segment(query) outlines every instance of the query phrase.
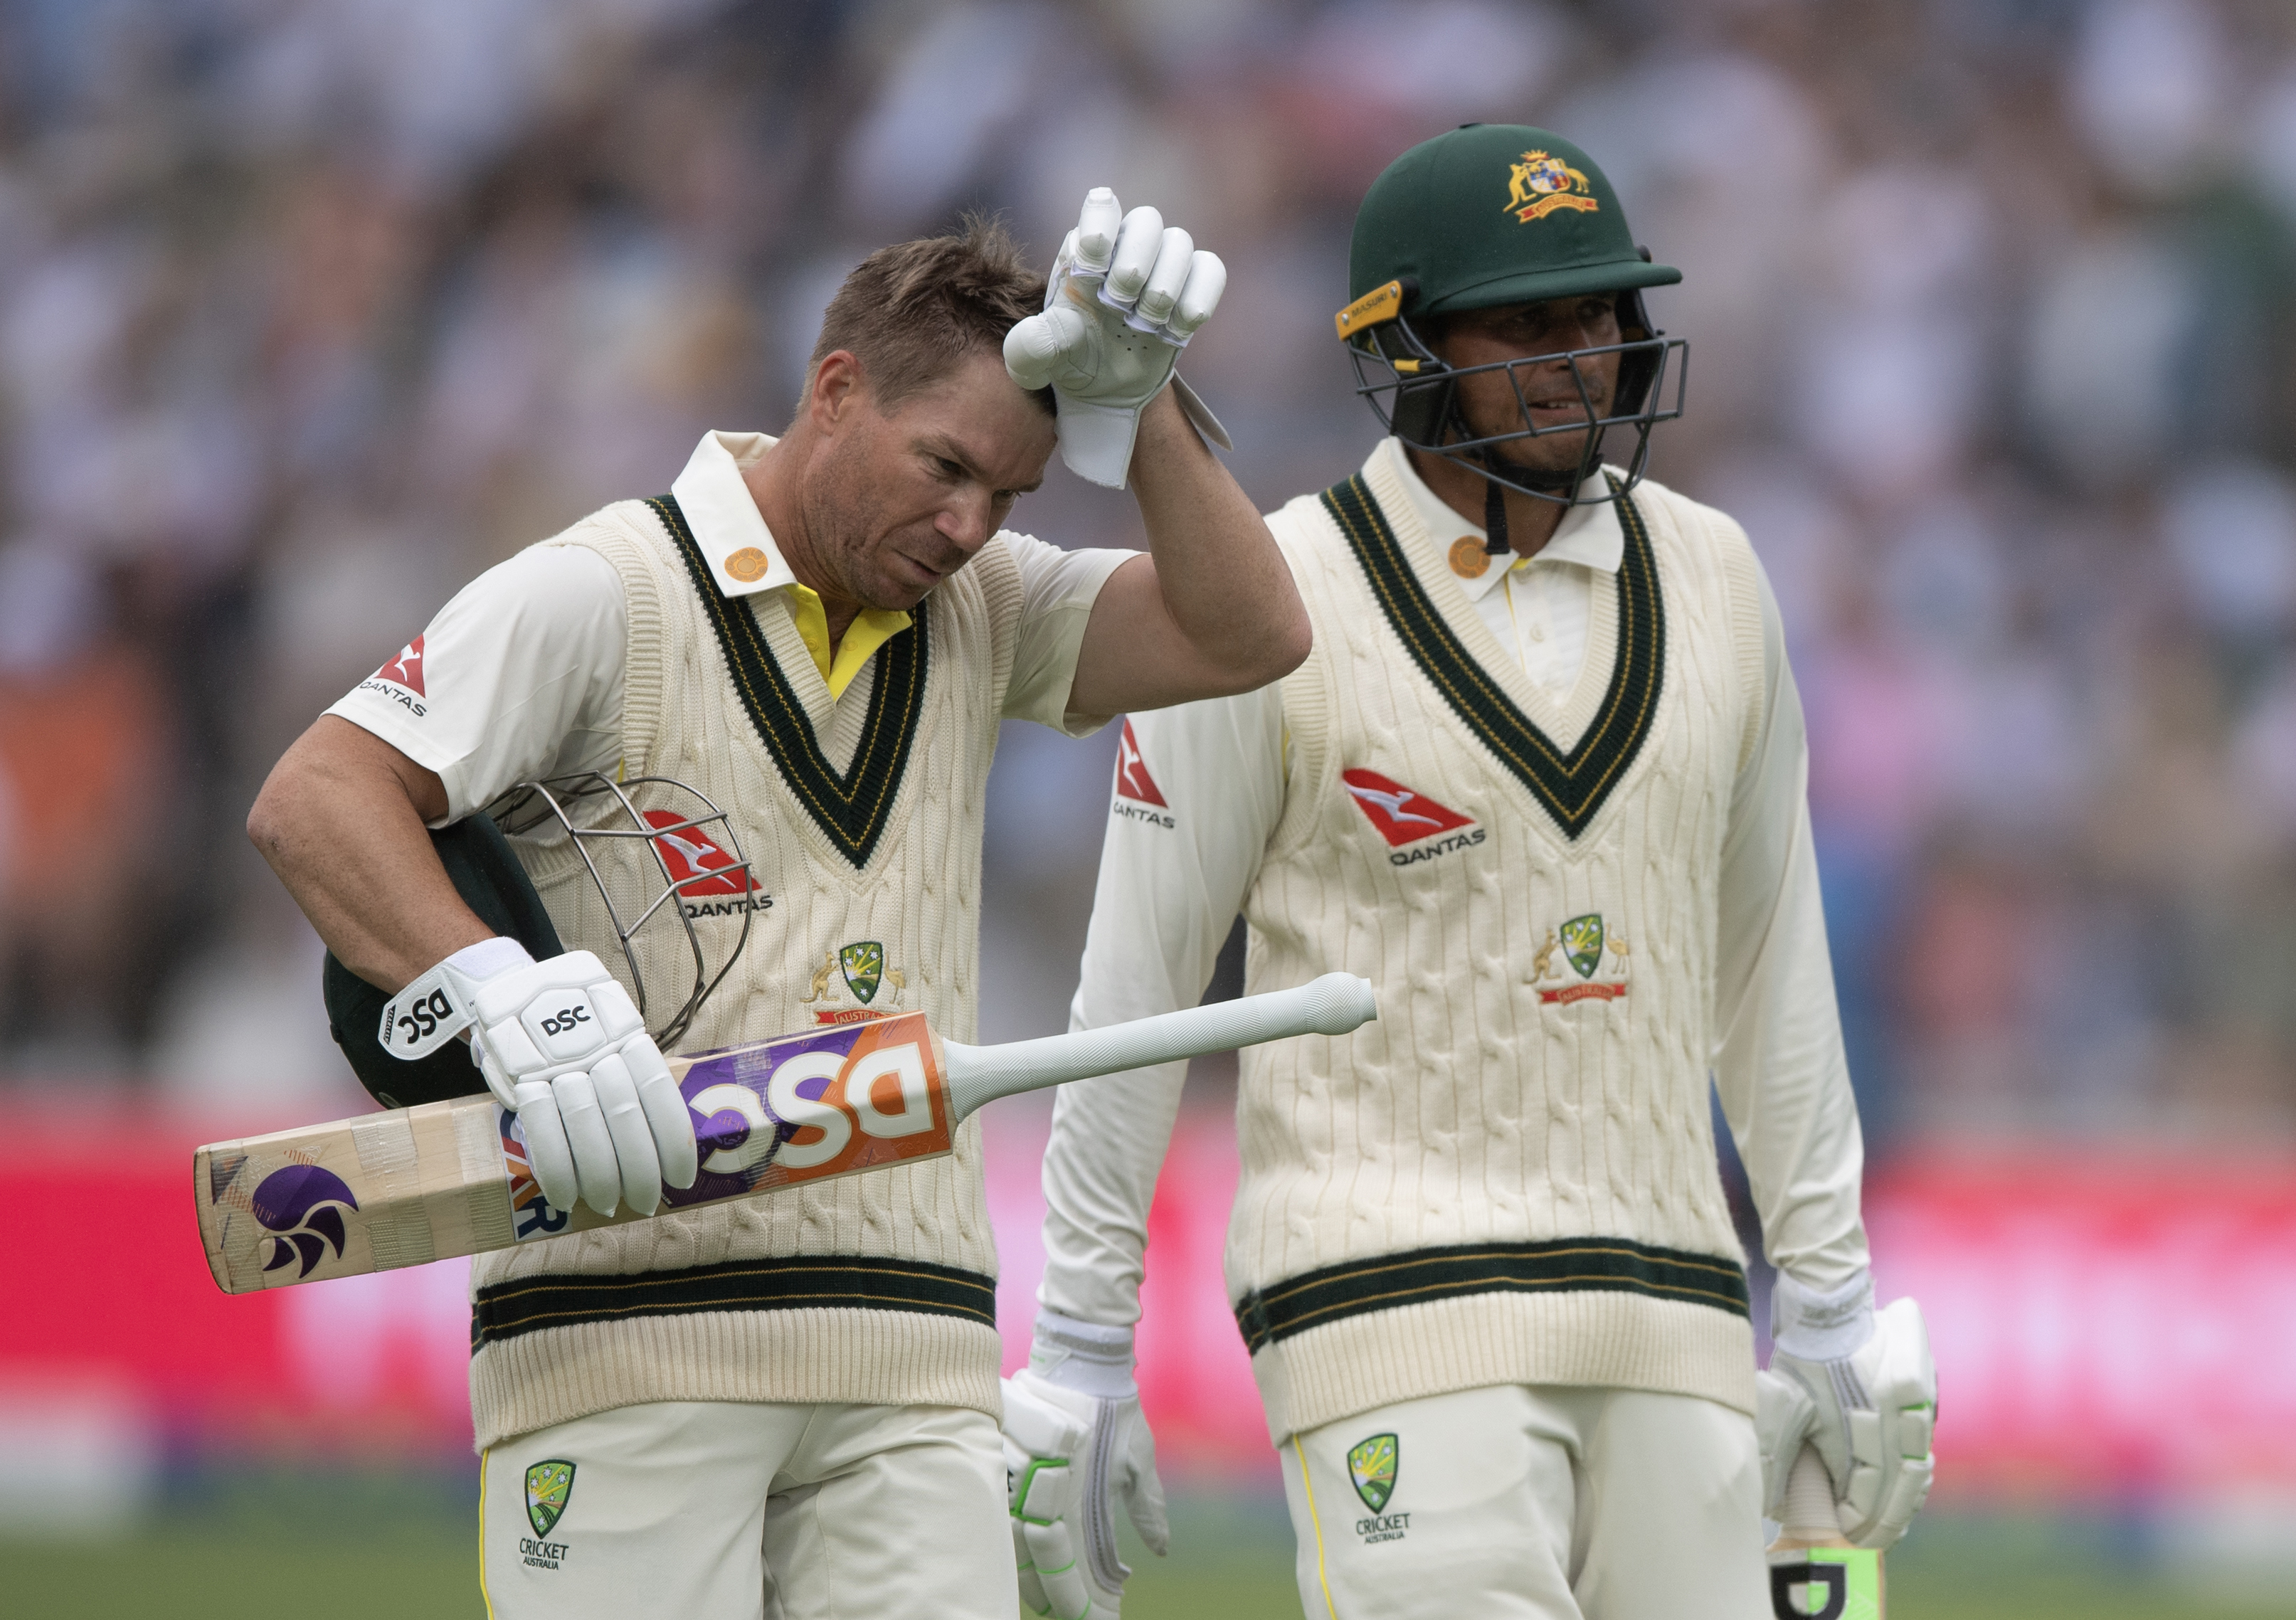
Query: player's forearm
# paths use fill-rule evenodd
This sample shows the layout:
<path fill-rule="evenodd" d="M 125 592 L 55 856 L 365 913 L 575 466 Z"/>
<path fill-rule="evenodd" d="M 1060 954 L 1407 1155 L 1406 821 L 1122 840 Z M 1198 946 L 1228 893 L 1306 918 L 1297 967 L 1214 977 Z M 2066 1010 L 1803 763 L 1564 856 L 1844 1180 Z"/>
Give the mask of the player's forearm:
<path fill-rule="evenodd" d="M 1167 389 L 1144 411 L 1130 475 L 1153 555 L 1155 590 L 1124 637 L 1135 652 L 1152 645 L 1162 652 L 1152 669 L 1131 659 L 1122 672 L 1132 688 L 1122 701 L 1087 709 L 1094 713 L 1144 708 L 1252 690 L 1289 674 L 1308 656 L 1313 633 L 1287 566 L 1259 511 L 1189 422 Z"/>
<path fill-rule="evenodd" d="M 304 733 L 274 768 L 249 815 L 248 833 L 333 953 L 356 974 L 393 993 L 454 952 L 493 933 L 458 896 L 431 847 L 425 823 L 447 814 L 446 793 L 437 778 L 366 731 L 336 716 L 326 715 Z"/>
<path fill-rule="evenodd" d="M 1150 1209 L 1181 1097 L 1187 1065 L 1174 1063 L 1060 1087 L 1042 1173 L 1047 1213 L 1042 1234 L 1046 1261 L 1038 1296 L 1041 1305 L 1065 1316 L 1112 1327 L 1131 1326 L 1141 1315 L 1139 1298 Z"/>
<path fill-rule="evenodd" d="M 1806 1285 L 1822 1291 L 1841 1286 L 1869 1264 L 1861 1214 L 1862 1137 L 1845 1054 L 1809 823 L 1796 771 L 1789 801 L 1763 806 L 1762 820 L 1726 854 L 1718 934 L 1717 1087 L 1744 1162 L 1769 1259 Z"/>

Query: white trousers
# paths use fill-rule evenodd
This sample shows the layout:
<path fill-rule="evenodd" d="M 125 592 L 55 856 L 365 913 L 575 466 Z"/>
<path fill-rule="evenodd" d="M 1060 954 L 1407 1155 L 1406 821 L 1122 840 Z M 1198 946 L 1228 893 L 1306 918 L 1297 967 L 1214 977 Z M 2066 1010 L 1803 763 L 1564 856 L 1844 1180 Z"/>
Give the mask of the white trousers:
<path fill-rule="evenodd" d="M 1476 1616 L 1478 1620 L 1770 1620 L 1760 1515 L 1760 1461 L 1752 1420 L 1743 1413 L 1697 1397 L 1618 1389 L 1518 1385 L 1485 1387 L 1390 1405 L 1292 1436 L 1280 1449 L 1298 1549 L 1298 1580 L 1308 1620 L 1397 1620 L 1407 1616 Z"/>
<path fill-rule="evenodd" d="M 983 1412 L 950 1407 L 745 1403 L 652 1403 L 614 1409 L 505 1440 L 484 1453 L 481 1501 L 482 1582 L 493 1620 L 627 1620 L 647 1615 L 689 1620 L 845 1620 L 917 1616 L 1013 1620 L 1018 1601 L 997 1423 Z"/>

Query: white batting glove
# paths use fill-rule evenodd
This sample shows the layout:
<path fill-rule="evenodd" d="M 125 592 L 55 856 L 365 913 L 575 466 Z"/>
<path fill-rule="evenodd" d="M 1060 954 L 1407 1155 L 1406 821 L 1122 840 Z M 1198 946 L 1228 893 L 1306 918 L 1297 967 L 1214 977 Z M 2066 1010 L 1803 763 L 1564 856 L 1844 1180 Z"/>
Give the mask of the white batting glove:
<path fill-rule="evenodd" d="M 1118 1558 L 1112 1506 L 1119 1496 L 1144 1542 L 1160 1557 L 1169 1543 L 1163 1491 L 1154 1469 L 1152 1436 L 1143 1417 L 1133 1374 L 1132 1330 L 1103 1327 L 1039 1311 L 1029 1365 L 1004 1382 L 1004 1440 L 1014 1545 L 1022 1600 L 1033 1612 L 1059 1620 L 1112 1620 L 1120 1614 L 1122 1585 L 1131 1570 Z"/>
<path fill-rule="evenodd" d="M 1054 388 L 1062 460 L 1079 476 L 1111 488 L 1124 487 L 1141 411 L 1171 377 L 1178 353 L 1213 312 L 1226 286 L 1226 270 L 1216 254 L 1195 249 L 1187 231 L 1165 226 L 1158 209 L 1144 206 L 1124 215 L 1112 191 L 1097 187 L 1086 196 L 1078 225 L 1067 237 L 1051 271 L 1044 312 L 1018 323 L 1007 334 L 1003 351 L 1009 373 L 1023 389 Z M 1190 393 L 1182 398 L 1208 436 L 1225 445 L 1226 436 Z"/>
<path fill-rule="evenodd" d="M 1816 1448 L 1833 1483 L 1841 1534 L 1856 1546 L 1886 1550 L 1901 1538 L 1926 1500 L 1933 1476 L 1937 1380 L 1923 1317 L 1913 1298 L 1900 1298 L 1878 1313 L 1873 1310 L 1870 1275 L 1824 1295 L 1808 1289 L 1781 1272 L 1773 1296 L 1774 1350 L 1768 1372 L 1758 1375 L 1758 1423 L 1764 1464 L 1766 1511 L 1775 1518 L 1784 1498 L 1787 1476 L 1804 1440 Z"/>
<path fill-rule="evenodd" d="M 625 1201 L 643 1215 L 657 1212 L 663 1186 L 690 1188 L 699 1167 L 692 1114 L 630 998 L 592 952 L 576 950 L 537 963 L 518 942 L 497 937 L 457 952 L 400 992 L 384 1010 L 384 1047 L 417 1058 L 466 1026 L 488 1087 L 501 1105 L 517 1114 L 537 1182 L 550 1204 L 570 1210 L 578 1197 L 609 1216 Z"/>

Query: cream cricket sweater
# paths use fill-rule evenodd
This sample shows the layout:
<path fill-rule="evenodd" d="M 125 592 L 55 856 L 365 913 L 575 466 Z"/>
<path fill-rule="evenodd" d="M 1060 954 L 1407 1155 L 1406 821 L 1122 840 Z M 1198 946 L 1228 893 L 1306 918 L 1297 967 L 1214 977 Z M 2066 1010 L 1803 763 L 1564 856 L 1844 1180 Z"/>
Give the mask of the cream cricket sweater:
<path fill-rule="evenodd" d="M 1741 1256 L 1717 1173 L 1707 1092 L 1710 1063 L 1748 1159 L 1774 1258 L 1823 1277 L 1864 1265 L 1857 1142 L 1808 845 L 1799 709 L 1767 632 L 1759 574 L 1742 531 L 1722 515 L 1646 482 L 1617 509 L 1626 541 L 1615 577 L 1597 574 L 1578 683 L 1561 701 L 1527 677 L 1455 582 L 1399 455 L 1382 449 L 1356 479 L 1271 518 L 1316 626 L 1316 650 L 1271 703 L 1229 700 L 1131 722 L 1075 1022 L 1091 1025 L 1193 1000 L 1236 898 L 1250 925 L 1247 988 L 1280 988 L 1341 968 L 1374 980 L 1381 1019 L 1349 1037 L 1281 1042 L 1244 1054 L 1237 1117 L 1242 1168 L 1227 1245 L 1226 1276 L 1275 1438 L 1416 1395 L 1507 1382 L 1612 1386 L 1693 1394 L 1751 1411 L 1752 1341 Z M 1118 1076 L 1062 1089 L 1046 1163 L 1046 1306 L 1086 1320 L 1129 1321 L 1146 1208 L 1177 1075 Z M 1239 823 L 1257 833 L 1247 862 L 1230 850 Z"/>
<path fill-rule="evenodd" d="M 999 536 L 916 610 L 913 628 L 889 640 L 840 703 L 833 700 L 789 613 L 770 597 L 752 605 L 720 593 L 674 499 L 611 505 L 556 538 L 605 558 L 623 586 L 628 641 L 622 707 L 623 774 L 674 776 L 725 808 L 771 907 L 756 913 L 746 948 L 678 1044 L 688 1051 L 733 1045 L 807 1026 L 843 985 L 823 970 L 848 943 L 882 942 L 884 974 L 872 1009 L 922 1010 L 946 1036 L 971 1039 L 977 984 L 981 804 L 1014 655 L 1024 582 L 1007 536 Z M 953 1157 L 685 1211 L 482 1256 L 474 1267 L 473 1410 L 478 1444 L 618 1405 L 660 1400 L 914 1403 L 998 1410 L 994 1250 L 983 1200 L 978 1122 L 966 1122 Z M 565 942 L 619 959 L 603 904 L 564 836 L 518 841 Z M 662 937 L 643 965 L 651 985 L 690 983 L 691 961 Z M 737 908 L 725 905 L 693 920 L 720 959 L 742 927 Z"/>

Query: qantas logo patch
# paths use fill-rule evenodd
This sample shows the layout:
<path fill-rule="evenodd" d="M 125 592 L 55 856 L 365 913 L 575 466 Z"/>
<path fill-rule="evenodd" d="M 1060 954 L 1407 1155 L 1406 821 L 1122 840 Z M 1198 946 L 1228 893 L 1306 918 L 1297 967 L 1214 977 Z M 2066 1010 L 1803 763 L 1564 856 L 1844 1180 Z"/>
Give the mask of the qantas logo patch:
<path fill-rule="evenodd" d="M 1484 842 L 1486 833 L 1472 819 L 1376 773 L 1362 768 L 1349 768 L 1342 772 L 1342 781 L 1356 804 L 1390 847 L 1390 863 L 1399 867 Z"/>
<path fill-rule="evenodd" d="M 372 675 L 361 683 L 358 690 L 373 693 L 395 702 L 418 719 L 427 715 L 426 694 L 423 675 L 424 637 L 419 634 Z"/>
<path fill-rule="evenodd" d="M 1169 812 L 1168 803 L 1152 778 L 1129 718 L 1122 724 L 1115 776 L 1115 798 L 1111 813 L 1127 819 L 1144 822 L 1168 829 L 1176 826 L 1176 819 Z"/>
<path fill-rule="evenodd" d="M 668 810 L 653 809 L 641 812 L 647 825 L 662 830 L 652 839 L 688 918 L 767 910 L 773 904 L 771 897 L 764 895 L 748 863 L 737 861 L 687 820 Z"/>
<path fill-rule="evenodd" d="M 423 636 L 418 635 L 395 657 L 386 662 L 375 674 L 375 679 L 395 683 L 420 697 L 427 697 L 422 675 Z"/>

